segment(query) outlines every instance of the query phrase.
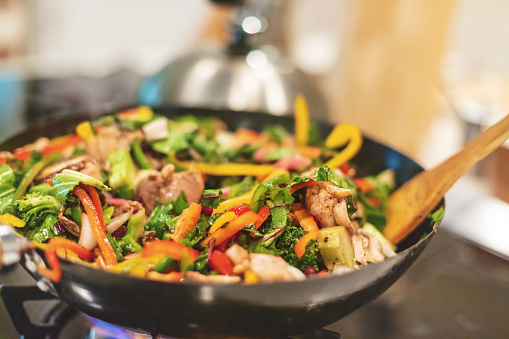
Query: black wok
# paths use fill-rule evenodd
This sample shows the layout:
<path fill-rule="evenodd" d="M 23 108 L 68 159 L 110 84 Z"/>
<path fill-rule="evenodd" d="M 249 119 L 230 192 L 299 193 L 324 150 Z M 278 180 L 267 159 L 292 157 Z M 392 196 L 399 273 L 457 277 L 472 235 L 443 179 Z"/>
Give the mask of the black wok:
<path fill-rule="evenodd" d="M 86 314 L 113 324 L 153 334 L 183 337 L 240 335 L 244 336 L 277 337 L 299 334 L 323 327 L 347 315 L 364 304 L 376 298 L 392 285 L 408 268 L 428 244 L 438 225 L 427 220 L 399 245 L 399 254 L 380 263 L 369 265 L 353 272 L 342 275 L 308 279 L 304 281 L 250 285 L 225 285 L 193 282 L 171 283 L 147 280 L 110 273 L 60 259 L 63 275 L 60 283 L 54 285 L 53 293 Z M 422 170 L 418 164 L 394 150 L 366 138 L 362 149 L 353 161 L 358 167 L 359 175 L 375 174 L 389 167 L 395 172 L 398 186 Z M 270 116 L 253 113 L 174 108 L 157 111 L 169 116 L 190 113 L 198 115 L 214 115 L 226 121 L 231 128 L 248 127 L 260 130 L 267 124 L 280 124 L 293 131 L 293 121 L 290 117 Z M 72 132 L 77 123 L 91 117 L 82 116 L 54 122 L 50 127 L 40 127 L 14 137 L 0 145 L 1 150 L 10 150 L 30 142 L 41 136 L 54 136 Z M 319 124 L 319 131 L 326 136 L 332 128 L 326 124 Z M 31 272 L 36 279 L 40 279 L 37 273 Z M 36 250 L 42 256 L 42 251 Z"/>

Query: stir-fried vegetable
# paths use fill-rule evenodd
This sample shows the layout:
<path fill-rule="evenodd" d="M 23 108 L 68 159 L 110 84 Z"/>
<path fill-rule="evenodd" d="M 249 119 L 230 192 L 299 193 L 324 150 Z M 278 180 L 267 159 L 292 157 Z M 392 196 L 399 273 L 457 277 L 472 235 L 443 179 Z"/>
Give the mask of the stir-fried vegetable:
<path fill-rule="evenodd" d="M 189 116 L 165 118 L 145 106 L 82 123 L 76 127 L 76 134 L 54 139 L 42 146 L 28 145 L 2 157 L 0 164 L 0 222 L 10 225 L 28 239 L 49 244 L 46 253 L 50 268 L 40 267 L 41 274 L 56 282 L 61 274 L 57 258 L 63 255 L 81 262 L 93 262 L 95 266 L 117 273 L 170 282 L 182 280 L 221 281 L 220 276 L 228 276 L 224 281 L 242 281 L 247 284 L 279 280 L 296 280 L 325 271 L 339 272 L 380 260 L 393 254 L 394 248 L 379 231 L 384 228 L 388 194 L 394 187 L 394 178 L 390 171 L 366 177 L 357 177 L 349 162 L 362 146 L 362 136 L 354 125 L 338 125 L 325 140 L 321 140 L 309 118 L 309 114 L 304 98 L 299 95 L 295 107 L 295 137 L 281 126 L 268 126 L 259 131 L 244 128 L 230 132 L 219 119 Z"/>

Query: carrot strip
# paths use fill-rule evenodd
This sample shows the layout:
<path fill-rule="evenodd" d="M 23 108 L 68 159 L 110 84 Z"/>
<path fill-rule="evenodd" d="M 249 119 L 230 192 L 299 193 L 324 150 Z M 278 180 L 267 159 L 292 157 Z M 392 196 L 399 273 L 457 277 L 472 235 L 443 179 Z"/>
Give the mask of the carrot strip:
<path fill-rule="evenodd" d="M 88 215 L 94 236 L 98 243 L 106 264 L 108 267 L 119 263 L 116 257 L 113 249 L 106 235 L 106 230 L 104 226 L 104 220 L 100 218 L 97 210 L 91 198 L 83 189 L 77 186 L 73 190 L 73 192 L 80 200 L 85 209 L 87 215 Z"/>
<path fill-rule="evenodd" d="M 175 225 L 175 233 L 169 236 L 173 241 L 180 241 L 184 238 L 188 231 L 195 227 L 200 217 L 202 206 L 196 203 L 191 203 L 191 205 L 183 210 L 177 221 Z"/>
<path fill-rule="evenodd" d="M 204 240 L 201 243 L 202 246 L 206 246 L 212 238 L 216 239 L 215 246 L 219 245 L 227 239 L 241 230 L 247 225 L 251 224 L 256 222 L 259 218 L 258 214 L 251 211 L 248 211 L 229 222 L 227 226 L 219 229 L 215 233 L 211 234 Z"/>
<path fill-rule="evenodd" d="M 292 212 L 295 216 L 299 222 L 302 228 L 308 232 L 318 231 L 319 229 L 317 224 L 310 212 L 303 206 L 301 204 L 295 203 L 292 207 Z"/>
<path fill-rule="evenodd" d="M 372 183 L 367 180 L 363 178 L 354 178 L 353 180 L 359 190 L 364 192 L 369 191 L 375 188 L 375 187 Z"/>
<path fill-rule="evenodd" d="M 299 239 L 295 245 L 295 252 L 298 258 L 300 259 L 305 254 L 307 245 L 311 240 L 316 240 L 319 232 L 318 230 L 310 232 L 309 232 Z"/>

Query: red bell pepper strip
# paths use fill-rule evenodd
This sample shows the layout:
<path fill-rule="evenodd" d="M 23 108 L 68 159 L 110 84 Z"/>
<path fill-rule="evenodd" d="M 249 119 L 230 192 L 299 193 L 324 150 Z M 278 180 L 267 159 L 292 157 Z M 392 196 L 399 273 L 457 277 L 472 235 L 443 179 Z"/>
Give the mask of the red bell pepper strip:
<path fill-rule="evenodd" d="M 38 264 L 38 270 L 41 275 L 42 276 L 48 279 L 53 283 L 57 283 L 61 280 L 62 274 L 61 268 L 55 250 L 54 246 L 49 246 L 45 251 L 45 256 L 47 261 L 49 265 L 49 268 L 44 266 L 42 263 Z"/>
<path fill-rule="evenodd" d="M 311 179 L 305 182 L 300 182 L 296 184 L 293 184 L 290 188 L 290 193 L 292 194 L 298 190 L 302 189 L 302 188 L 310 186 L 314 186 L 318 184 L 319 183 L 314 180 Z"/>
<path fill-rule="evenodd" d="M 250 207 L 245 205 L 239 205 L 235 207 L 234 207 L 228 210 L 233 212 L 238 216 L 239 216 L 243 214 L 248 211 L 250 211 Z"/>
<path fill-rule="evenodd" d="M 259 228 L 268 217 L 269 215 L 270 217 L 270 210 L 268 205 L 266 203 L 264 206 L 258 213 L 259 218 L 255 222 L 255 227 L 257 231 Z"/>
<path fill-rule="evenodd" d="M 83 189 L 77 186 L 73 190 L 73 192 L 80 200 L 89 218 L 91 227 L 94 235 L 98 243 L 106 264 L 108 266 L 116 265 L 118 262 L 111 244 L 108 239 L 106 235 L 106 229 L 104 225 L 104 219 L 100 217 L 98 212 L 93 201 L 87 193 Z"/>
<path fill-rule="evenodd" d="M 234 275 L 233 268 L 234 266 L 232 262 L 228 257 L 227 255 L 220 251 L 216 250 L 215 249 L 212 253 L 208 263 L 213 270 L 223 275 Z"/>
<path fill-rule="evenodd" d="M 247 225 L 254 223 L 260 217 L 252 211 L 247 211 L 247 212 L 239 216 L 231 221 L 224 227 L 219 229 L 212 234 L 211 234 L 204 240 L 201 243 L 202 246 L 206 246 L 213 237 L 216 239 L 216 246 L 219 245 L 230 237 L 235 234 L 241 230 Z"/>
<path fill-rule="evenodd" d="M 299 239 L 295 245 L 295 252 L 298 258 L 300 259 L 305 254 L 307 245 L 311 240 L 316 240 L 319 232 L 318 230 L 310 232 L 309 232 Z"/>
<path fill-rule="evenodd" d="M 28 150 L 22 149 L 19 151 L 15 151 L 13 155 L 14 158 L 19 159 L 20 159 L 26 162 L 29 158 L 32 151 L 31 149 Z"/>
<path fill-rule="evenodd" d="M 200 254 L 200 252 L 179 243 L 172 240 L 161 240 L 159 241 L 153 241 L 146 244 L 143 248 L 143 257 L 147 258 L 157 254 L 163 254 L 173 259 L 177 260 L 181 260 L 185 250 L 193 262 L 197 259 Z"/>

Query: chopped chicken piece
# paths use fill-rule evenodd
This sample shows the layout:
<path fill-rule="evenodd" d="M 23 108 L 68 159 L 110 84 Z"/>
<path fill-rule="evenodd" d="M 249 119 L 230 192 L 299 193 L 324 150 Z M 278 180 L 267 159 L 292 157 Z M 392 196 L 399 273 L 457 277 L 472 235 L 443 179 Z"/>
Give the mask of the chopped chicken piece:
<path fill-rule="evenodd" d="M 355 256 L 355 260 L 361 264 L 365 265 L 369 262 L 376 263 L 384 261 L 385 257 L 382 252 L 382 248 L 377 238 L 373 236 L 369 233 L 362 229 L 358 229 L 352 238 Z"/>
<path fill-rule="evenodd" d="M 228 257 L 235 265 L 233 269 L 234 274 L 240 275 L 244 273 L 250 269 L 250 261 L 248 252 L 238 244 L 234 244 L 224 252 Z"/>
<path fill-rule="evenodd" d="M 283 258 L 261 253 L 251 253 L 249 256 L 251 264 L 251 268 L 256 274 L 260 282 L 286 281 L 305 280 L 305 275 L 299 270 L 288 264 Z"/>

